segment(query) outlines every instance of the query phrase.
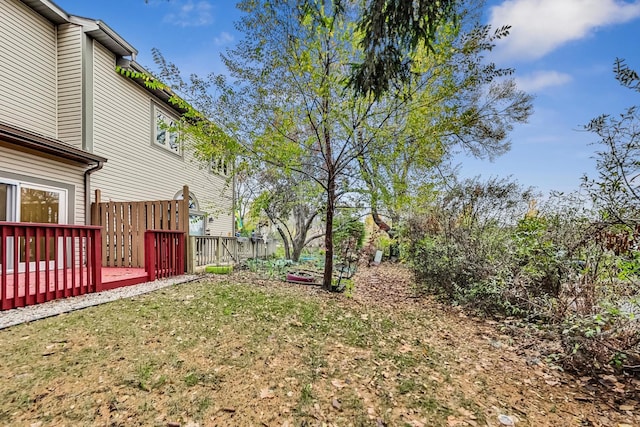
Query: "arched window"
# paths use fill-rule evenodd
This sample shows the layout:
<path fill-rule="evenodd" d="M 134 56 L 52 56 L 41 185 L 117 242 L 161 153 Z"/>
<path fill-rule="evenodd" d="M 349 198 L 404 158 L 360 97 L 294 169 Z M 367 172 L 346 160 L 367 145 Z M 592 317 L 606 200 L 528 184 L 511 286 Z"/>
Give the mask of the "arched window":
<path fill-rule="evenodd" d="M 200 212 L 200 208 L 199 203 L 194 193 L 193 194 L 190 190 L 188 198 L 189 202 L 189 235 L 196 236 L 201 236 L 205 235 L 206 227 L 206 213 L 201 211 Z M 184 196 L 182 191 L 179 191 L 174 198 L 176 200 L 183 200 Z"/>

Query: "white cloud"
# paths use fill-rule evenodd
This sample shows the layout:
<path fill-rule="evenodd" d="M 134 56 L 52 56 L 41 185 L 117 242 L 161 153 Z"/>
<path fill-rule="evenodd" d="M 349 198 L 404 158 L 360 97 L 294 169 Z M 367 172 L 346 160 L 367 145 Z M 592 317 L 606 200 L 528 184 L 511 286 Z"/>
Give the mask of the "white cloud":
<path fill-rule="evenodd" d="M 228 44 L 234 40 L 234 36 L 227 32 L 221 32 L 220 35 L 214 38 L 214 43 L 218 46 L 220 46 Z"/>
<path fill-rule="evenodd" d="M 173 3 L 177 7 L 177 11 L 165 15 L 164 21 L 171 24 L 183 27 L 196 26 L 203 26 L 213 23 L 212 5 L 207 1 L 194 2 L 190 0 L 182 5 L 177 2 Z"/>
<path fill-rule="evenodd" d="M 640 0 L 627 1 L 623 0 L 506 0 L 501 4 L 490 9 L 490 23 L 494 29 L 506 24 L 512 26 L 510 35 L 498 43 L 496 50 L 497 56 L 533 60 L 541 57 L 568 42 L 589 36 L 596 28 L 627 22 L 640 17 Z"/>
<path fill-rule="evenodd" d="M 572 77 L 568 74 L 555 71 L 538 71 L 531 74 L 516 78 L 517 88 L 527 92 L 535 92 L 550 87 L 563 85 L 572 81 Z"/>

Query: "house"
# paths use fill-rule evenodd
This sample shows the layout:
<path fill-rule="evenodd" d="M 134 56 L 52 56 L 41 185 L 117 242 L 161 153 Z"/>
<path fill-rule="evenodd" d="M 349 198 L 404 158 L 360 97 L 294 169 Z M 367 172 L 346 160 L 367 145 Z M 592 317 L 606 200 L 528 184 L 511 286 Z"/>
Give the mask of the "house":
<path fill-rule="evenodd" d="M 169 101 L 171 93 L 167 89 L 149 88 L 139 81 L 115 70 L 120 66 L 138 73 L 148 73 L 136 61 L 137 50 L 102 21 L 71 15 L 48 0 L 0 0 L 0 187 L 0 297 L 3 309 L 101 289 L 101 267 L 122 267 L 135 257 L 139 258 L 137 267 L 152 265 L 160 271 L 184 272 L 184 258 L 174 270 L 166 268 L 168 253 L 177 258 L 175 248 L 164 245 L 196 246 L 179 239 L 179 232 L 219 239 L 215 245 L 211 242 L 199 243 L 199 247 L 212 247 L 220 257 L 227 248 L 220 243 L 234 240 L 233 187 L 226 165 L 216 160 L 202 163 L 189 151 L 188 140 L 171 124 L 178 123 L 183 111 Z M 157 252 L 138 255 L 146 229 L 167 229 L 165 234 L 157 233 L 151 245 Z M 148 201 L 145 225 L 134 224 L 134 208 L 144 201 Z M 111 209 L 109 216 L 120 215 L 107 226 L 99 210 L 102 204 Z M 26 280 L 26 290 L 21 294 L 12 287 Z M 173 219 L 179 209 L 188 210 L 181 220 Z M 131 207 L 131 211 L 112 209 L 118 203 Z M 29 286 L 39 289 L 30 293 Z"/>
<path fill-rule="evenodd" d="M 179 134 L 170 127 L 181 115 L 179 108 L 169 103 L 169 91 L 148 89 L 142 84 L 115 71 L 117 64 L 138 72 L 146 72 L 136 61 L 137 50 L 102 21 L 70 15 L 48 0 L 3 0 L 0 4 L 0 100 L 0 215 L 0 219 L 67 224 L 90 224 L 90 203 L 95 200 L 95 190 L 100 190 L 102 201 L 131 201 L 181 199 L 184 184 L 190 189 L 190 232 L 197 235 L 232 236 L 234 229 L 232 186 L 227 181 L 228 170 L 215 162 L 204 164 L 193 156 Z M 30 197 L 44 198 L 51 201 L 47 216 L 26 216 Z M 18 190 L 23 196 L 13 196 Z"/>

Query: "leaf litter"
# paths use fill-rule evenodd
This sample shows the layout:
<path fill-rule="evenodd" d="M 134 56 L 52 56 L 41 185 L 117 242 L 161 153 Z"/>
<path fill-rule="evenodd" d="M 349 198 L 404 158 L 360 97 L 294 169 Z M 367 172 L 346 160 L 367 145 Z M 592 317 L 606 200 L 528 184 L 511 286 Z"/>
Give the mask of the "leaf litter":
<path fill-rule="evenodd" d="M 224 278 L 209 276 L 198 282 L 0 331 L 0 400 L 0 424 L 31 425 L 146 425 L 215 426 L 219 425 L 312 426 L 502 426 L 640 426 L 638 383 L 611 375 L 603 378 L 577 377 L 557 369 L 536 347 L 547 345 L 531 336 L 518 336 L 510 323 L 481 319 L 416 294 L 411 274 L 401 265 L 384 265 L 360 269 L 354 278 L 356 286 L 353 298 L 322 292 L 318 287 L 280 282 L 240 271 Z"/>

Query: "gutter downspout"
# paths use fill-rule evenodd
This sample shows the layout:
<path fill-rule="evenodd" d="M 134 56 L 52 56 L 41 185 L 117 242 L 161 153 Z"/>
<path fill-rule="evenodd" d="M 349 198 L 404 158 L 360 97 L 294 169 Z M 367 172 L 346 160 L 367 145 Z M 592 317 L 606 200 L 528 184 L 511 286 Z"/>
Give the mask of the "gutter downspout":
<path fill-rule="evenodd" d="M 91 225 L 91 198 L 90 175 L 93 173 L 103 168 L 105 162 L 98 162 L 93 168 L 87 169 L 84 173 L 84 186 L 85 208 L 85 225 Z"/>

